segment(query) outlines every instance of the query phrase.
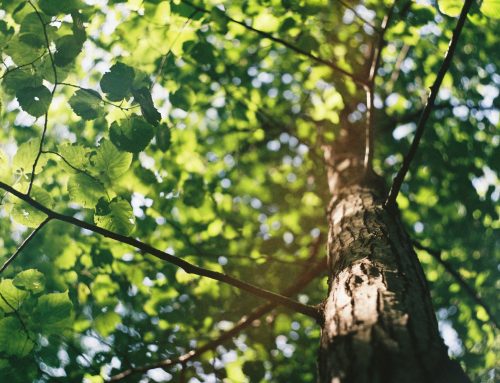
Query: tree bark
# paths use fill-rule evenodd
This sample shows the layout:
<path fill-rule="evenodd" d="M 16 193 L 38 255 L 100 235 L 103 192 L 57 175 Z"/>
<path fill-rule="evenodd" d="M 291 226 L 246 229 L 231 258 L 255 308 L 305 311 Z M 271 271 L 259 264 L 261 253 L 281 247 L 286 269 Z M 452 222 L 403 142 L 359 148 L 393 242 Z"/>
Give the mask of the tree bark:
<path fill-rule="evenodd" d="M 329 231 L 328 245 L 329 293 L 324 305 L 324 318 L 318 362 L 320 383 L 393 383 L 470 382 L 458 364 L 450 360 L 439 332 L 427 284 L 421 266 L 400 220 L 398 210 L 385 210 L 383 204 L 386 194 L 383 182 L 371 171 L 366 172 L 362 167 L 362 148 L 355 145 L 361 134 L 354 126 L 350 132 L 342 134 L 335 146 L 325 147 L 325 157 L 328 163 L 328 179 L 333 198 L 328 211 Z"/>

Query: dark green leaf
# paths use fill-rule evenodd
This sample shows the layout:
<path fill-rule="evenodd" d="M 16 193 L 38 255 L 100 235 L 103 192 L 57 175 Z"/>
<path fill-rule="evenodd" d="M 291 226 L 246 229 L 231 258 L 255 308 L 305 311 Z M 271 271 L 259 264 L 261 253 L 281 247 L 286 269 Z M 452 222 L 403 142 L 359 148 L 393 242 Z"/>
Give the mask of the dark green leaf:
<path fill-rule="evenodd" d="M 151 125 L 156 126 L 158 125 L 161 119 L 161 115 L 155 107 L 150 92 L 147 88 L 143 87 L 142 88 L 133 90 L 132 93 L 136 102 L 140 104 L 142 114 L 146 121 L 150 123 Z"/>
<path fill-rule="evenodd" d="M 164 123 L 159 125 L 156 131 L 156 143 L 159 149 L 163 152 L 165 152 L 170 148 L 171 144 L 171 133 L 170 129 L 166 123 Z"/>
<path fill-rule="evenodd" d="M 113 199 L 109 204 L 104 198 L 101 198 L 95 208 L 94 221 L 97 225 L 113 232 L 125 235 L 129 235 L 133 231 L 135 224 L 135 218 L 133 214 L 132 208 L 126 200 L 118 198 Z"/>
<path fill-rule="evenodd" d="M 83 42 L 77 39 L 71 35 L 67 35 L 62 37 L 55 42 L 56 46 L 56 51 L 54 55 L 54 62 L 56 66 L 62 67 L 67 65 L 71 63 L 78 55 L 81 51 L 83 46 Z"/>
<path fill-rule="evenodd" d="M 42 326 L 47 327 L 61 322 L 66 320 L 70 317 L 73 306 L 67 291 L 62 293 L 53 293 L 42 295 L 38 300 L 34 313 L 35 318 L 42 323 Z"/>
<path fill-rule="evenodd" d="M 29 337 L 18 318 L 11 316 L 0 320 L 0 352 L 4 353 L 10 356 L 19 357 L 24 357 L 31 351 L 34 345 L 33 341 Z"/>
<path fill-rule="evenodd" d="M 102 101 L 101 97 L 99 93 L 93 90 L 89 89 L 78 89 L 73 95 L 70 99 L 69 103 L 74 112 L 84 120 L 92 120 L 97 118 L 101 115 L 102 111 L 101 109 Z"/>
<path fill-rule="evenodd" d="M 49 89 L 42 85 L 43 86 L 24 88 L 20 90 L 15 94 L 21 107 L 25 111 L 35 117 L 39 117 L 43 115 L 47 112 L 51 102 L 52 97 L 51 93 Z"/>
<path fill-rule="evenodd" d="M 57 0 L 39 0 L 39 6 L 44 13 L 48 15 L 53 16 L 60 14 L 67 14 L 81 7 L 82 3 L 78 0 L 63 0 L 65 1 Z"/>
<path fill-rule="evenodd" d="M 135 116 L 125 120 L 121 120 L 119 124 L 117 121 L 113 122 L 110 128 L 110 138 L 114 145 L 119 149 L 133 153 L 137 153 L 144 150 L 154 136 L 154 129 L 152 125 L 145 121 L 142 117 Z"/>
<path fill-rule="evenodd" d="M 100 86 L 103 92 L 105 92 L 110 100 L 115 101 L 120 101 L 129 96 L 130 94 L 130 90 L 134 80 L 134 69 L 125 64 L 118 62 L 110 68 L 110 71 L 104 74 L 100 82 Z"/>

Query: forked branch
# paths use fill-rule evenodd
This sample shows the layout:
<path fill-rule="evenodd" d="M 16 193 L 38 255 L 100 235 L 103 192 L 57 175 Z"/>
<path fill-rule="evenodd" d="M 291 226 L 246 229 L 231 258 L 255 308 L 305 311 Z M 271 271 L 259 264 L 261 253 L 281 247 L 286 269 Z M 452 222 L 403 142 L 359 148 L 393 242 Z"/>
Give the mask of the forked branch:
<path fill-rule="evenodd" d="M 286 47 L 295 52 L 312 60 L 329 67 L 335 71 L 351 79 L 355 83 L 361 86 L 365 86 L 366 82 L 363 78 L 352 73 L 347 70 L 340 67 L 331 61 L 322 58 L 304 50 L 285 40 L 277 37 L 272 34 L 253 27 L 240 20 L 234 19 L 225 13 L 221 12 L 222 16 L 228 21 L 239 25 L 250 31 L 251 31 L 261 36 Z M 201 13 L 209 14 L 211 11 L 195 4 L 188 0 L 180 0 L 184 3 Z"/>
<path fill-rule="evenodd" d="M 434 106 L 436 98 L 445 75 L 450 67 L 453 56 L 455 52 L 458 41 L 469 11 L 475 0 L 465 0 L 465 1 L 455 28 L 446 54 L 443 62 L 439 70 L 436 78 L 430 90 L 429 97 L 419 120 L 413 141 L 408 152 L 404 158 L 403 163 L 394 180 L 388 196 L 385 202 L 385 207 L 392 207 L 394 206 L 402 184 L 417 150 L 427 122 Z"/>
<path fill-rule="evenodd" d="M 167 252 L 162 251 L 148 244 L 134 238 L 120 234 L 78 219 L 77 218 L 59 213 L 36 201 L 28 195 L 21 192 L 9 185 L 0 181 L 0 188 L 15 196 L 41 212 L 47 215 L 49 219 L 52 219 L 67 223 L 80 228 L 85 229 L 113 240 L 129 245 L 152 255 L 164 261 L 182 268 L 187 273 L 205 277 L 225 283 L 256 296 L 286 307 L 292 310 L 311 317 L 320 322 L 322 319 L 321 313 L 318 307 L 306 305 L 289 298 L 248 283 L 225 274 L 197 266 L 186 261 Z"/>

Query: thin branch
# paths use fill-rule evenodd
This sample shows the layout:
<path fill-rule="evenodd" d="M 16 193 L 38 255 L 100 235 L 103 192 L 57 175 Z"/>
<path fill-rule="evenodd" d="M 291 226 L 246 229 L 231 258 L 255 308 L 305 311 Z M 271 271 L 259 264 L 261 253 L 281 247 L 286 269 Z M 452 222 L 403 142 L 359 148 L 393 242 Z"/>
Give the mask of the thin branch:
<path fill-rule="evenodd" d="M 12 311 L 17 318 L 23 328 L 23 329 L 27 336 L 27 338 L 33 342 L 35 341 L 32 339 L 31 338 L 27 327 L 18 311 L 4 296 L 0 291 L 0 297 L 4 302 Z"/>
<path fill-rule="evenodd" d="M 410 165 L 416 153 L 428 119 L 432 111 L 440 87 L 444 77 L 450 66 L 458 41 L 469 11 L 474 1 L 475 0 L 465 0 L 464 5 L 462 9 L 451 39 L 448 50 L 434 82 L 430 90 L 430 93 L 425 107 L 420 117 L 412 144 L 403 161 L 402 166 L 395 177 L 390 191 L 384 206 L 387 207 L 392 207 L 395 205 L 397 196 L 406 175 L 409 170 Z"/>
<path fill-rule="evenodd" d="M 29 235 L 12 255 L 2 266 L 0 269 L 0 274 L 4 272 L 7 267 L 17 258 L 21 252 L 32 240 L 37 234 L 50 220 L 49 216 L 36 228 Z"/>
<path fill-rule="evenodd" d="M 365 87 L 366 95 L 366 106 L 367 110 L 366 115 L 365 140 L 365 149 L 364 166 L 365 172 L 371 169 L 374 153 L 374 121 L 373 117 L 374 113 L 374 98 L 375 82 L 378 68 L 380 64 L 381 57 L 381 53 L 386 43 L 385 38 L 385 34 L 388 28 L 389 24 L 391 18 L 398 0 L 395 0 L 381 23 L 380 32 L 378 36 L 377 43 L 374 42 L 371 55 L 368 83 Z"/>
<path fill-rule="evenodd" d="M 157 82 L 162 80 L 163 76 L 163 69 L 166 62 L 172 51 L 173 47 L 180 37 L 182 33 L 187 26 L 192 20 L 193 17 L 198 13 L 199 13 L 199 10 L 195 9 L 188 17 L 184 22 L 182 26 L 173 40 L 168 49 L 166 54 L 163 57 L 158 70 L 157 78 L 154 83 L 151 84 L 150 91 L 153 86 L 154 86 L 155 82 Z"/>
<path fill-rule="evenodd" d="M 272 34 L 255 28 L 247 24 L 243 21 L 234 19 L 225 13 L 221 11 L 221 15 L 227 20 L 243 27 L 250 31 L 254 32 L 261 36 L 286 47 L 293 51 L 324 65 L 325 65 L 351 79 L 357 84 L 361 86 L 365 86 L 367 81 L 342 68 L 330 61 L 322 58 L 304 50 L 287 41 L 277 37 Z M 194 4 L 188 0 L 181 0 L 181 2 L 186 4 L 202 13 L 210 14 L 212 11 Z"/>
<path fill-rule="evenodd" d="M 84 91 L 88 94 L 98 99 L 106 104 L 110 105 L 123 111 L 127 111 L 136 108 L 137 108 L 141 105 L 133 105 L 129 107 L 123 107 L 120 105 L 114 103 L 105 99 L 99 95 L 96 94 L 92 92 L 87 88 L 74 84 L 63 82 L 58 82 L 57 85 L 61 85 L 76 88 Z"/>
<path fill-rule="evenodd" d="M 451 264 L 442 258 L 442 251 L 436 250 L 423 245 L 417 241 L 413 241 L 414 247 L 418 249 L 426 252 L 431 255 L 434 259 L 444 267 L 447 272 L 451 274 L 468 295 L 479 305 L 484 308 L 489 317 L 491 325 L 496 328 L 498 328 L 498 323 L 495 318 L 491 309 L 487 304 L 474 289 L 460 274 Z"/>
<path fill-rule="evenodd" d="M 1 80 L 7 75 L 10 73 L 14 72 L 25 67 L 32 65 L 39 60 L 45 55 L 45 52 L 38 57 L 32 61 L 28 63 L 22 64 L 18 66 L 11 68 L 7 68 L 5 72 L 0 76 L 0 80 Z"/>
<path fill-rule="evenodd" d="M 372 23 L 359 14 L 359 12 L 352 6 L 346 3 L 345 1 L 341 0 L 337 0 L 341 5 L 348 9 L 360 20 L 365 24 L 369 26 L 374 30 L 378 32 L 381 32 L 381 29 L 376 26 Z"/>
<path fill-rule="evenodd" d="M 55 64 L 53 55 L 50 49 L 50 43 L 47 31 L 46 26 L 40 13 L 30 0 L 28 2 L 34 10 L 39 20 L 42 25 L 45 41 L 51 63 L 52 68 L 54 77 L 54 85 L 51 92 L 51 98 L 44 117 L 44 124 L 38 152 L 33 164 L 32 171 L 28 188 L 27 195 L 29 195 L 33 186 L 35 178 L 36 170 L 40 157 L 42 153 L 43 147 L 44 142 L 48 126 L 48 120 L 49 110 L 58 82 L 57 72 Z"/>
<path fill-rule="evenodd" d="M 157 258 L 177 266 L 184 270 L 187 273 L 202 276 L 225 283 L 254 295 L 275 303 L 280 304 L 292 310 L 314 318 L 318 321 L 322 320 L 321 313 L 318 307 L 306 305 L 278 294 L 240 280 L 225 274 L 197 266 L 167 252 L 162 251 L 137 239 L 113 232 L 104 228 L 94 225 L 70 216 L 59 213 L 36 201 L 28 195 L 19 191 L 7 184 L 0 181 L 0 188 L 7 191 L 36 209 L 46 214 L 49 218 L 64 222 L 80 228 L 88 230 L 101 235 L 107 238 L 129 245 L 152 255 Z"/>
<path fill-rule="evenodd" d="M 220 336 L 198 348 L 192 350 L 178 357 L 171 359 L 166 359 L 153 363 L 131 368 L 121 372 L 111 377 L 107 382 L 118 382 L 131 375 L 139 373 L 144 373 L 152 369 L 170 367 L 179 364 L 184 365 L 190 360 L 198 357 L 208 351 L 212 350 L 228 341 L 245 329 L 251 326 L 259 318 L 276 308 L 276 303 L 270 302 L 253 309 L 249 314 L 242 317 L 233 328 L 221 334 Z M 322 259 L 313 266 L 308 268 L 301 277 L 291 286 L 283 291 L 282 295 L 287 296 L 291 296 L 296 294 L 305 288 L 310 282 L 327 269 L 326 259 Z M 314 243 L 311 249 L 309 260 L 314 260 L 317 256 L 321 242 L 321 237 L 318 237 Z"/>

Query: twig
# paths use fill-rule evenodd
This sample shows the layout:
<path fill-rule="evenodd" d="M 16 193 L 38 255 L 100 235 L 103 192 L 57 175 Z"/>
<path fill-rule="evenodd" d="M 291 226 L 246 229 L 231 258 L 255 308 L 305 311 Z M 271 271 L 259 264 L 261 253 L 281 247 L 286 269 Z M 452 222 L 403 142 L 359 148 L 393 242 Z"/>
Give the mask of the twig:
<path fill-rule="evenodd" d="M 344 1 L 342 0 L 337 0 L 340 4 L 354 13 L 354 15 L 364 23 L 368 25 L 374 30 L 378 32 L 381 32 L 381 29 L 377 27 L 372 23 L 359 14 L 359 12 L 352 6 L 351 6 Z"/>
<path fill-rule="evenodd" d="M 107 382 L 117 382 L 131 375 L 139 373 L 143 373 L 155 368 L 164 368 L 180 364 L 185 365 L 186 362 L 199 356 L 208 351 L 213 349 L 231 339 L 242 331 L 250 326 L 258 319 L 267 313 L 275 309 L 277 305 L 273 302 L 269 302 L 256 308 L 249 314 L 241 318 L 233 328 L 223 333 L 215 339 L 198 348 L 192 350 L 178 357 L 171 359 L 165 359 L 158 362 L 131 368 L 121 372 L 111 377 Z M 282 294 L 286 296 L 291 296 L 298 293 L 327 268 L 326 263 L 326 259 L 322 259 L 311 268 L 308 269 L 296 283 L 283 291 Z M 318 237 L 311 249 L 311 254 L 308 260 L 314 260 L 317 256 L 321 242 L 321 237 Z"/>
<path fill-rule="evenodd" d="M 374 121 L 373 123 L 374 95 L 375 81 L 381 57 L 381 53 L 385 44 L 385 34 L 389 25 L 389 23 L 398 0 L 394 0 L 393 4 L 385 16 L 381 24 L 380 31 L 378 38 L 378 44 L 374 43 L 371 55 L 368 83 L 365 87 L 366 95 L 366 105 L 367 109 L 365 133 L 365 151 L 364 166 L 365 172 L 371 169 L 374 153 Z"/>
<path fill-rule="evenodd" d="M 40 13 L 30 0 L 28 2 L 34 10 L 39 20 L 42 25 L 45 41 L 51 63 L 52 68 L 54 77 L 54 85 L 51 92 L 51 98 L 44 117 L 44 124 L 38 152 L 33 164 L 32 171 L 28 188 L 27 193 L 29 195 L 32 189 L 35 178 L 36 168 L 43 150 L 43 146 L 48 126 L 48 119 L 49 109 L 58 83 L 57 72 L 55 64 L 53 55 L 50 49 L 50 43 L 47 31 L 46 26 Z"/>
<path fill-rule="evenodd" d="M 50 220 L 49 216 L 36 228 L 30 233 L 14 253 L 7 260 L 2 266 L 0 269 L 0 274 L 4 272 L 7 267 L 14 261 L 21 252 L 32 240 L 37 234 Z"/>
<path fill-rule="evenodd" d="M 28 339 L 34 342 L 31 338 L 27 327 L 23 320 L 18 311 L 4 296 L 0 291 L 0 297 L 4 302 L 13 312 L 15 316 L 16 316 L 24 330 L 26 334 Z"/>
<path fill-rule="evenodd" d="M 65 215 L 57 212 L 38 202 L 29 196 L 0 181 L 0 188 L 7 191 L 36 209 L 46 214 L 49 218 L 68 223 L 75 226 L 88 230 L 124 244 L 127 244 L 150 254 L 157 258 L 177 266 L 184 270 L 187 273 L 202 276 L 225 283 L 254 295 L 275 303 L 280 304 L 294 311 L 299 312 L 320 321 L 322 320 L 322 316 L 318 307 L 306 305 L 291 299 L 243 281 L 225 274 L 197 266 L 186 261 L 167 252 L 162 251 L 152 246 L 137 239 L 114 232 L 78 219 L 74 217 Z"/>
<path fill-rule="evenodd" d="M 107 104 L 122 110 L 123 111 L 125 111 L 133 109 L 138 107 L 141 106 L 137 104 L 129 107 L 123 107 L 120 105 L 114 103 L 105 99 L 101 96 L 89 91 L 89 89 L 83 87 L 78 85 L 64 82 L 58 82 L 57 85 L 61 85 L 76 88 L 81 90 L 86 91 L 86 93 L 98 99 L 106 104 Z"/>
<path fill-rule="evenodd" d="M 18 66 L 11 68 L 7 68 L 5 72 L 0 76 L 0 80 L 1 80 L 7 75 L 10 73 L 14 72 L 27 66 L 33 65 L 36 62 L 42 58 L 45 54 L 45 52 L 38 57 L 32 61 L 28 63 L 22 64 Z"/>
<path fill-rule="evenodd" d="M 474 289 L 454 268 L 451 264 L 442 258 L 442 251 L 436 250 L 423 245 L 417 241 L 412 241 L 415 248 L 422 250 L 428 253 L 442 265 L 448 273 L 450 273 L 469 296 L 479 305 L 484 308 L 489 317 L 491 325 L 496 328 L 498 328 L 498 324 L 490 308 L 486 303 Z"/>
<path fill-rule="evenodd" d="M 466 0 L 462 9 L 451 39 L 448 50 L 434 82 L 430 90 L 429 97 L 419 120 L 413 141 L 408 152 L 404 158 L 403 163 L 395 178 L 384 206 L 389 208 L 395 205 L 397 196 L 400 190 L 402 184 L 417 150 L 427 122 L 432 110 L 440 87 L 444 77 L 450 66 L 458 41 L 469 11 L 474 1 L 475 0 Z"/>
<path fill-rule="evenodd" d="M 181 35 L 184 30 L 187 26 L 192 20 L 192 18 L 199 12 L 196 8 L 188 17 L 185 21 L 177 34 L 170 45 L 169 49 L 168 49 L 166 54 L 163 57 L 158 70 L 158 80 L 161 80 L 163 77 L 162 72 L 167 59 L 170 55 L 173 47 Z M 154 84 L 153 82 L 150 88 L 150 90 L 153 86 Z M 159 82 L 156 79 L 155 80 L 155 82 Z"/>
<path fill-rule="evenodd" d="M 352 73 L 342 68 L 330 61 L 324 59 L 309 52 L 305 51 L 289 42 L 280 38 L 276 37 L 272 34 L 255 28 L 240 20 L 236 20 L 225 13 L 221 11 L 221 15 L 229 21 L 244 27 L 245 28 L 260 35 L 261 36 L 286 47 L 293 51 L 324 65 L 325 65 L 351 79 L 358 85 L 362 86 L 366 86 L 366 81 Z M 203 13 L 211 13 L 211 11 L 205 8 L 198 6 L 187 0 L 182 0 L 180 1 Z"/>

